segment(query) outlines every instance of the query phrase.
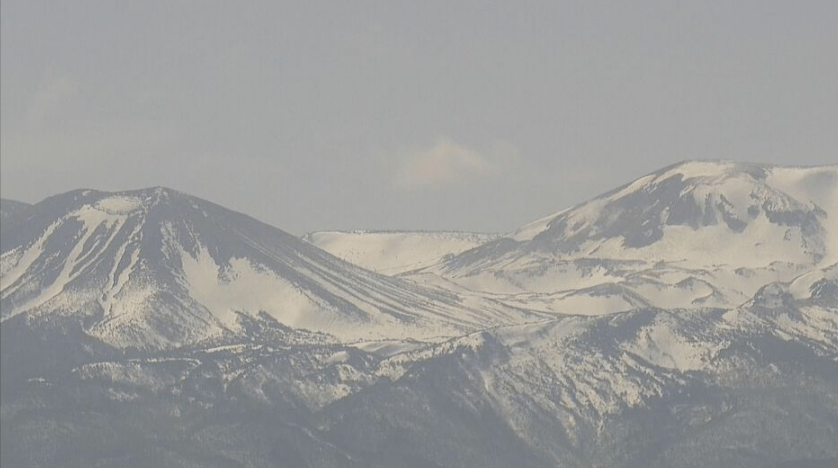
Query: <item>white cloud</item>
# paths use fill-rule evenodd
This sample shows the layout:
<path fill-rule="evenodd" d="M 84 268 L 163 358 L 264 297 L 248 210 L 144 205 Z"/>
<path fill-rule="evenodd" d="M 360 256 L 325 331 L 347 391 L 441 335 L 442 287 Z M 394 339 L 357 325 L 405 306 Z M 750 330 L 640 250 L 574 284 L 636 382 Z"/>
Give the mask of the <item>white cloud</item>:
<path fill-rule="evenodd" d="M 500 173 L 501 168 L 497 161 L 469 148 L 447 139 L 440 139 L 429 147 L 413 149 L 400 154 L 399 163 L 393 178 L 393 186 L 398 189 L 409 190 L 467 182 L 495 176 Z"/>

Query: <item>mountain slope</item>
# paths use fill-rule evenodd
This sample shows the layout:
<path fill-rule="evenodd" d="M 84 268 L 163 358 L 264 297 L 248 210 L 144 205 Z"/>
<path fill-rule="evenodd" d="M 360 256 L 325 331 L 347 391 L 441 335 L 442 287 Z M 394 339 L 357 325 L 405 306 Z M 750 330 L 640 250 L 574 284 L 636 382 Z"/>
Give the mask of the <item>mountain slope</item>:
<path fill-rule="evenodd" d="M 526 315 L 476 298 L 470 305 L 451 293 L 421 288 L 412 283 L 374 274 L 338 259 L 293 236 L 248 217 L 176 191 L 160 188 L 128 192 L 110 193 L 82 190 L 53 197 L 31 208 L 27 221 L 3 229 L 0 275 L 3 322 L 22 314 L 28 317 L 82 317 L 88 334 L 116 347 L 172 348 L 242 333 L 240 314 L 258 315 L 261 311 L 286 326 L 328 333 L 345 340 L 385 338 L 427 338 L 456 335 L 490 322 L 503 323 Z"/>
<path fill-rule="evenodd" d="M 381 420 L 395 431 L 403 427 L 420 447 L 402 449 L 414 455 L 427 454 L 440 466 L 481 466 L 480 455 L 458 460 L 466 454 L 448 445 L 445 440 L 468 441 L 469 436 L 456 437 L 457 426 L 472 418 L 471 428 L 485 438 L 512 445 L 500 429 L 510 430 L 524 446 L 507 455 L 497 466 L 514 464 L 514 458 L 537 460 L 528 466 L 670 466 L 763 467 L 786 460 L 798 461 L 838 460 L 838 452 L 830 441 L 838 432 L 835 421 L 838 396 L 838 301 L 826 307 L 816 303 L 817 287 L 801 298 L 793 298 L 785 287 L 774 283 L 743 307 L 727 310 L 664 311 L 657 309 L 642 309 L 600 317 L 568 317 L 539 324 L 501 328 L 457 339 L 428 351 L 390 358 L 395 385 L 377 387 L 373 395 L 360 393 L 336 404 L 338 433 L 363 447 L 366 431 L 358 431 L 359 424 L 371 431 Z M 426 405 L 431 409 L 421 413 L 420 430 L 411 429 L 416 415 L 401 408 Z M 421 428 L 454 426 L 454 431 L 438 435 Z M 832 272 L 827 281 L 834 286 L 838 277 Z M 387 452 L 385 443 L 376 446 Z"/>
<path fill-rule="evenodd" d="M 587 202 L 525 226 L 513 234 L 462 253 L 426 269 L 473 290 L 519 295 L 536 294 L 543 297 L 511 298 L 517 305 L 532 300 L 533 308 L 565 312 L 576 307 L 562 298 L 569 292 L 615 284 L 629 295 L 619 301 L 616 293 L 604 294 L 615 299 L 614 307 L 591 307 L 595 313 L 629 309 L 638 303 L 630 295 L 656 307 L 732 307 L 748 299 L 760 286 L 775 280 L 789 281 L 815 266 L 827 266 L 838 262 L 838 166 L 804 168 L 707 161 L 684 163 L 665 168 Z"/>
<path fill-rule="evenodd" d="M 838 432 L 838 302 L 822 294 L 838 287 L 836 269 L 827 269 L 794 285 L 769 284 L 744 306 L 729 310 L 668 311 L 648 308 L 601 317 L 562 317 L 526 325 L 497 327 L 384 358 L 333 342 L 283 347 L 282 341 L 263 339 L 251 344 L 98 360 L 79 365 L 67 374 L 26 381 L 26 391 L 5 397 L 6 416 L 4 461 L 32 467 L 33 454 L 71 466 L 129 466 L 160 459 L 164 465 L 205 466 L 270 466 L 280 460 L 284 466 L 365 467 L 492 466 L 575 467 L 705 467 L 828 466 L 838 459 L 834 438 Z M 40 438 L 51 441 L 35 451 L 25 449 Z M 130 458 L 120 464 L 109 458 L 117 455 Z"/>
<path fill-rule="evenodd" d="M 8 199 L 0 199 L 0 225 L 13 222 L 18 217 L 28 208 L 32 206 L 30 204 Z"/>

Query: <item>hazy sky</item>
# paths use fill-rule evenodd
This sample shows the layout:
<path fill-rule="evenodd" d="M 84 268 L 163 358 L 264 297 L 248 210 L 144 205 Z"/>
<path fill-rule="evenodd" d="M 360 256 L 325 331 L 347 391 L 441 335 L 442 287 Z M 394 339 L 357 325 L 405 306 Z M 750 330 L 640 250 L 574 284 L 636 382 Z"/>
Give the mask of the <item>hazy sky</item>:
<path fill-rule="evenodd" d="M 26 1 L 3 0 L 0 7 L 0 196 L 31 202 L 78 187 L 119 190 L 161 185 L 175 188 L 247 213 L 296 234 L 323 229 L 443 229 L 508 231 L 681 159 L 707 158 L 804 165 L 838 163 L 838 1 L 546 1 L 280 2 Z"/>

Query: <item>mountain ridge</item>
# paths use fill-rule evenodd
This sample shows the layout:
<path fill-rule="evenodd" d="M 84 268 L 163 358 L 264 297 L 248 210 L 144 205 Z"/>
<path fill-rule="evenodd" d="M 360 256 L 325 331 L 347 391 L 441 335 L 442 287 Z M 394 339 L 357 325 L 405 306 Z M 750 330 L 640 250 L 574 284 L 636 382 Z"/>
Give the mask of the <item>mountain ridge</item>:
<path fill-rule="evenodd" d="M 3 321 L 20 313 L 39 314 L 54 310 L 86 310 L 83 316 L 99 317 L 89 331 L 114 344 L 130 329 L 139 334 L 132 345 L 150 342 L 169 347 L 219 336 L 237 328 L 235 310 L 255 314 L 264 311 L 286 325 L 347 336 L 374 336 L 376 327 L 399 326 L 389 334 L 419 337 L 441 336 L 474 327 L 480 320 L 504 318 L 498 307 L 487 313 L 462 303 L 458 297 L 443 291 L 429 290 L 405 281 L 378 275 L 341 261 L 291 235 L 239 213 L 167 188 L 110 193 L 87 190 L 70 191 L 34 205 L 26 222 L 3 229 L 2 278 Z M 150 323 L 167 324 L 162 330 Z"/>
<path fill-rule="evenodd" d="M 393 277 L 370 272 L 241 213 L 168 189 L 111 193 L 80 190 L 52 197 L 26 210 L 25 220 L 3 225 L 0 240 L 0 360 L 0 465 L 48 468 L 106 466 L 401 468 L 504 466 L 649 468 L 831 466 L 838 460 L 838 262 L 832 259 L 835 236 L 835 190 L 838 167 L 790 170 L 703 162 L 665 168 L 512 234 Z M 364 232 L 361 244 L 381 250 L 385 244 Z M 705 239 L 724 244 L 697 242 L 705 229 L 722 235 Z M 623 244 L 637 233 L 640 246 Z"/>
<path fill-rule="evenodd" d="M 14 200 L 0 198 L 0 228 L 2 228 L 2 224 L 10 223 L 14 223 L 16 218 L 20 217 L 31 205 L 30 204 Z"/>
<path fill-rule="evenodd" d="M 522 303 L 514 294 L 553 295 L 554 300 L 542 295 L 537 310 L 570 311 L 582 305 L 560 298 L 562 291 L 581 289 L 614 282 L 642 297 L 648 304 L 666 308 L 700 306 L 732 307 L 752 296 L 756 289 L 767 282 L 792 279 L 813 267 L 831 265 L 838 257 L 838 165 L 800 168 L 726 162 L 685 162 L 656 171 L 592 199 L 529 224 L 508 235 L 456 255 L 412 274 L 418 276 L 432 274 L 470 290 L 506 294 L 512 303 Z M 605 313 L 631 308 L 631 300 L 608 306 L 590 306 Z"/>

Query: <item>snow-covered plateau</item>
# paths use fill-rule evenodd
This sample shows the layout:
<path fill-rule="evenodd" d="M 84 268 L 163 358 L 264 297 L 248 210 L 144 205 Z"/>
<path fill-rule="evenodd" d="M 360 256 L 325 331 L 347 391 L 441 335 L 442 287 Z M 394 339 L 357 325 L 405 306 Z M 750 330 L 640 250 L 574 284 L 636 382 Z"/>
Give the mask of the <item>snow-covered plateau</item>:
<path fill-rule="evenodd" d="M 377 272 L 394 275 L 420 269 L 434 264 L 444 257 L 451 256 L 473 248 L 500 237 L 496 234 L 450 231 L 445 232 L 435 231 L 357 231 L 324 231 L 312 232 L 304 235 L 302 239 L 344 260 Z"/>

